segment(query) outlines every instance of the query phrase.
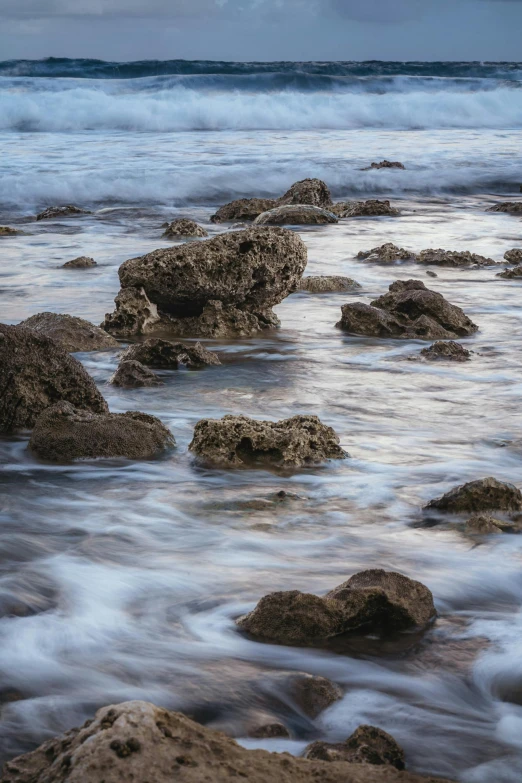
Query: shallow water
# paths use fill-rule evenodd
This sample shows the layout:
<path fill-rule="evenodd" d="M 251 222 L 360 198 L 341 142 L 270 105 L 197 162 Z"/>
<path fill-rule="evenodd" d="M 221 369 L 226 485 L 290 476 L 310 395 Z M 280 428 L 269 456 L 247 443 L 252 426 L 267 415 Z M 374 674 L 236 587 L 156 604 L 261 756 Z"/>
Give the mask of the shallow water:
<path fill-rule="evenodd" d="M 299 753 L 310 739 L 344 740 L 360 723 L 375 723 L 393 734 L 405 750 L 409 768 L 473 783 L 516 783 L 522 774 L 521 536 L 494 536 L 477 545 L 454 527 L 419 527 L 421 505 L 458 483 L 489 475 L 520 485 L 519 402 L 522 386 L 520 282 L 495 278 L 495 270 L 438 269 L 434 280 L 419 265 L 375 266 L 355 259 L 356 252 L 390 241 L 416 251 L 429 247 L 470 250 L 501 260 L 505 250 L 522 245 L 522 221 L 512 216 L 484 211 L 522 181 L 519 129 L 497 130 L 238 130 L 171 132 L 100 130 L 25 132 L 12 128 L 0 133 L 0 154 L 7 163 L 0 185 L 0 223 L 21 227 L 25 234 L 1 240 L 0 321 L 13 323 L 43 310 L 66 312 L 100 322 L 118 290 L 117 267 L 126 259 L 168 244 L 161 237 L 161 223 L 177 214 L 191 215 L 213 234 L 227 229 L 208 223 L 215 206 L 237 195 L 278 194 L 302 176 L 322 176 L 339 198 L 380 193 L 402 209 L 401 218 L 354 219 L 299 232 L 310 250 L 307 274 L 343 274 L 362 284 L 357 294 L 293 295 L 276 308 L 282 328 L 253 339 L 207 342 L 224 364 L 201 371 L 162 372 L 165 387 L 128 391 L 106 384 L 118 363 L 118 350 L 77 355 L 99 384 L 113 411 L 142 410 L 159 416 L 174 432 L 178 448 L 165 458 L 149 462 L 97 461 L 68 466 L 41 465 L 27 453 L 27 435 L 0 439 L 0 695 L 0 755 L 9 758 L 90 717 L 98 706 L 137 697 L 183 711 L 241 738 L 253 713 L 267 713 L 289 725 L 293 740 L 242 740 L 245 745 Z M 411 649 L 384 648 L 368 638 L 346 653 L 258 644 L 237 634 L 233 621 L 268 591 L 293 588 L 323 593 L 367 566 L 398 570 L 430 586 L 440 619 Z M 310 412 L 335 428 L 349 459 L 285 475 L 261 470 L 221 471 L 195 467 L 187 450 L 196 421 L 228 413 L 275 419 Z M 347 298 L 374 299 L 395 279 L 420 278 L 463 309 L 481 328 L 465 345 L 475 351 L 471 362 L 431 364 L 415 360 L 422 342 L 377 340 L 345 336 L 334 327 Z M 346 687 L 346 696 L 314 721 L 299 715 L 280 687 L 282 673 L 297 670 L 327 676 Z M 39 206 L 72 202 L 94 210 L 92 215 L 38 223 L 28 220 Z M 285 488 L 300 498 L 257 510 L 240 504 Z M 382 157 L 404 160 L 406 172 L 359 172 L 360 167 Z M 85 270 L 61 270 L 62 263 L 79 255 L 94 256 L 100 266 Z"/>

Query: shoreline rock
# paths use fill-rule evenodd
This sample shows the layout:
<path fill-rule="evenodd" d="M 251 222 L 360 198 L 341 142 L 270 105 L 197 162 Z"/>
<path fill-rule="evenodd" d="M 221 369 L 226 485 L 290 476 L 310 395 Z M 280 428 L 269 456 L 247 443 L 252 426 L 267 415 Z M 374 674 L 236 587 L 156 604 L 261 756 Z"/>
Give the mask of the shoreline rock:
<path fill-rule="evenodd" d="M 426 510 L 434 509 L 443 512 L 453 513 L 495 511 L 504 511 L 509 512 L 522 511 L 522 494 L 518 488 L 512 484 L 502 482 L 492 477 L 488 477 L 463 484 L 455 487 L 440 497 L 432 500 L 425 506 Z"/>
<path fill-rule="evenodd" d="M 253 221 L 263 213 L 284 205 L 309 205 L 325 209 L 330 209 L 332 202 L 330 192 L 326 184 L 321 180 L 314 178 L 308 178 L 294 183 L 283 196 L 274 199 L 252 198 L 238 199 L 221 206 L 209 220 L 214 223 L 241 221 Z"/>
<path fill-rule="evenodd" d="M 321 741 L 314 742 L 306 748 L 304 754 L 305 758 L 330 762 L 337 761 L 345 761 L 351 763 L 391 766 L 402 771 L 405 767 L 405 758 L 403 750 L 391 735 L 381 729 L 367 725 L 361 725 L 342 743 L 333 744 Z"/>
<path fill-rule="evenodd" d="M 36 219 L 38 221 L 48 219 L 67 217 L 75 215 L 90 214 L 88 211 L 77 207 L 73 205 L 66 205 L 64 206 L 53 206 L 49 207 L 37 214 Z"/>
<path fill-rule="evenodd" d="M 301 291 L 306 291 L 310 293 L 326 293 L 350 291 L 360 289 L 361 285 L 351 278 L 333 275 L 335 276 L 310 276 L 301 278 L 299 289 Z"/>
<path fill-rule="evenodd" d="M 417 259 L 418 263 L 425 265 L 436 265 L 446 267 L 478 267 L 495 266 L 498 264 L 492 259 L 467 251 L 449 251 L 441 249 L 427 249 L 420 252 Z"/>
<path fill-rule="evenodd" d="M 368 262 L 384 264 L 391 264 L 400 261 L 417 261 L 417 255 L 411 251 L 399 247 L 391 243 L 387 243 L 367 251 L 360 251 L 355 258 L 364 260 Z"/>
<path fill-rule="evenodd" d="M 420 355 L 425 359 L 429 361 L 446 360 L 459 362 L 470 361 L 472 352 L 463 347 L 461 344 L 454 341 L 437 341 L 432 345 L 420 351 Z"/>
<path fill-rule="evenodd" d="M 497 276 L 506 279 L 516 279 L 522 277 L 522 264 L 509 269 L 504 270 L 503 272 L 497 274 Z"/>
<path fill-rule="evenodd" d="M 164 385 L 163 381 L 152 371 L 138 361 L 130 360 L 122 360 L 117 369 L 109 381 L 110 384 L 124 388 L 135 388 L 160 386 Z"/>
<path fill-rule="evenodd" d="M 0 237 L 13 236 L 18 235 L 23 232 L 8 226 L 0 226 Z"/>
<path fill-rule="evenodd" d="M 395 208 L 391 207 L 389 200 L 379 200 L 372 199 L 364 201 L 338 202 L 331 207 L 331 211 L 340 218 L 359 217 L 392 216 L 399 216 L 400 212 Z"/>
<path fill-rule="evenodd" d="M 206 349 L 198 341 L 194 344 L 188 344 L 155 338 L 151 338 L 143 342 L 134 344 L 127 348 L 121 357 L 121 362 L 132 360 L 147 366 L 173 370 L 178 369 L 180 364 L 186 365 L 189 369 L 198 369 L 202 367 L 221 364 L 217 354 Z"/>
<path fill-rule="evenodd" d="M 508 263 L 516 265 L 522 264 L 522 248 L 513 248 L 513 249 L 506 251 L 504 255 L 504 258 Z"/>
<path fill-rule="evenodd" d="M 163 236 L 168 238 L 189 237 L 208 237 L 208 232 L 201 226 L 193 220 L 186 218 L 176 218 L 166 226 Z"/>
<path fill-rule="evenodd" d="M 517 202 L 502 202 L 486 209 L 487 212 L 498 212 L 516 215 L 522 214 L 522 201 Z"/>
<path fill-rule="evenodd" d="M 299 205 L 291 204 L 276 207 L 257 216 L 253 222 L 254 225 L 316 225 L 333 224 L 338 223 L 338 217 L 331 212 L 321 207 L 309 205 Z"/>
<path fill-rule="evenodd" d="M 71 315 L 43 312 L 34 315 L 23 321 L 18 326 L 29 329 L 38 334 L 52 339 L 67 352 L 77 352 L 106 350 L 120 347 L 118 341 L 104 330 L 85 320 Z"/>
<path fill-rule="evenodd" d="M 405 166 L 401 162 L 397 161 L 388 161 L 386 159 L 378 163 L 372 162 L 370 166 L 360 170 L 365 171 L 379 169 L 394 169 L 405 170 Z"/>
<path fill-rule="evenodd" d="M 88 268 L 97 266 L 97 262 L 92 258 L 84 256 L 81 256 L 65 263 L 62 266 L 62 268 Z"/>

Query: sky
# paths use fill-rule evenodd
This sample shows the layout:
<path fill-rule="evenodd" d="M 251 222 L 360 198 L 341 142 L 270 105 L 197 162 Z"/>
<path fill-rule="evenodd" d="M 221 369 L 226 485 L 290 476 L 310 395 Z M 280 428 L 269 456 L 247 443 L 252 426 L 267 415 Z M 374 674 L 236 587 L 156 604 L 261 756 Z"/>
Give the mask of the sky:
<path fill-rule="evenodd" d="M 0 0 L 0 59 L 37 59 L 49 56 L 95 58 L 110 60 L 171 59 L 256 60 L 487 60 L 522 61 L 522 0 Z"/>

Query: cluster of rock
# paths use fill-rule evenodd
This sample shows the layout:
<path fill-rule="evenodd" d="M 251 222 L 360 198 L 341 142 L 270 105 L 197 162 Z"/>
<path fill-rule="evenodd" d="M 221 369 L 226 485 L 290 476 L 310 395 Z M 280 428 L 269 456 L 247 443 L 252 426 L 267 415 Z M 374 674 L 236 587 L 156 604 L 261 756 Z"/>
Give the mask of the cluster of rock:
<path fill-rule="evenodd" d="M 128 388 L 162 385 L 162 381 L 149 367 L 173 370 L 178 369 L 179 365 L 183 365 L 190 369 L 199 369 L 205 366 L 221 364 L 217 355 L 205 348 L 198 342 L 192 345 L 179 342 L 173 342 L 157 338 L 151 338 L 143 342 L 132 345 L 121 356 L 119 365 L 110 382 L 115 385 Z"/>
<path fill-rule="evenodd" d="M 62 268 L 88 268 L 92 267 L 97 266 L 97 262 L 92 258 L 84 256 L 81 256 L 65 263 Z"/>
<path fill-rule="evenodd" d="M 197 237 L 208 237 L 208 231 L 191 219 L 185 218 L 178 218 L 164 225 L 165 230 L 163 236 L 170 238 Z"/>
<path fill-rule="evenodd" d="M 364 171 L 375 169 L 396 169 L 405 170 L 405 166 L 401 162 L 395 161 L 388 161 L 386 159 L 378 163 L 372 161 L 371 166 L 360 169 Z"/>
<path fill-rule="evenodd" d="M 364 260 L 368 262 L 382 264 L 393 264 L 399 261 L 417 261 L 417 256 L 413 252 L 397 246 L 390 242 L 366 251 L 361 251 L 357 254 L 356 258 Z"/>
<path fill-rule="evenodd" d="M 37 214 L 36 219 L 38 221 L 48 219 L 67 217 L 75 215 L 85 214 L 89 214 L 88 211 L 77 207 L 73 205 L 67 205 L 63 206 L 55 206 L 49 207 Z"/>
<path fill-rule="evenodd" d="M 361 285 L 351 278 L 340 276 L 309 276 L 301 278 L 299 290 L 306 291 L 310 293 L 316 293 L 339 292 L 350 291 L 360 289 Z"/>
<path fill-rule="evenodd" d="M 290 204 L 276 207 L 265 212 L 256 217 L 254 221 L 254 225 L 320 225 L 338 223 L 338 217 L 332 212 L 324 208 L 312 205 Z"/>
<path fill-rule="evenodd" d="M 522 264 L 509 269 L 507 269 L 497 275 L 499 277 L 509 279 L 514 279 L 522 277 Z"/>
<path fill-rule="evenodd" d="M 499 212 L 516 215 L 522 215 L 522 201 L 517 202 L 502 202 L 491 207 L 485 211 L 492 212 Z"/>
<path fill-rule="evenodd" d="M 450 267 L 478 267 L 493 266 L 497 263 L 492 259 L 467 251 L 449 251 L 442 249 L 427 249 L 420 252 L 416 260 L 421 264 L 428 265 L 434 265 Z"/>
<path fill-rule="evenodd" d="M 439 293 L 426 288 L 421 280 L 397 281 L 389 286 L 389 292 L 368 304 L 358 302 L 346 304 L 341 308 L 342 316 L 336 327 L 353 334 L 365 336 L 445 340 L 468 336 L 475 332 L 478 328 L 459 307 L 451 304 Z"/>

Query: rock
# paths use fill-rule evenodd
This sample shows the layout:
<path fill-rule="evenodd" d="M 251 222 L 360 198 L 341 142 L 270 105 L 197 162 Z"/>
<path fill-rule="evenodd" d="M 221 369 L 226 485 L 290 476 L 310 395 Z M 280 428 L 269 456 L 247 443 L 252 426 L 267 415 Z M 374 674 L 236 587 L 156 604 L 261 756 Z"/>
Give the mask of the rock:
<path fill-rule="evenodd" d="M 247 465 L 265 464 L 288 467 L 299 467 L 320 463 L 330 459 L 343 459 L 346 455 L 339 445 L 339 438 L 331 427 L 322 424 L 318 417 L 309 415 L 299 415 L 277 422 L 253 420 L 243 416 L 226 415 L 220 420 L 205 419 L 198 422 L 194 430 L 194 437 L 188 448 L 203 461 L 214 466 L 230 468 Z"/>
<path fill-rule="evenodd" d="M 130 459 L 151 459 L 175 445 L 174 438 L 168 429 L 156 417 L 140 412 L 128 412 L 121 414 L 102 413 L 98 414 L 76 408 L 68 402 L 60 402 L 44 411 L 36 421 L 29 443 L 29 449 L 42 460 L 64 463 L 80 459 L 91 459 L 101 457 L 124 457 Z"/>
<path fill-rule="evenodd" d="M 163 381 L 153 372 L 138 361 L 130 360 L 122 360 L 116 371 L 109 381 L 113 385 L 125 388 L 153 387 L 163 385 Z"/>
<path fill-rule="evenodd" d="M 333 204 L 328 186 L 323 181 L 316 178 L 307 178 L 293 184 L 285 194 L 277 200 L 279 204 L 307 205 L 311 205 L 322 208 L 327 209 Z"/>
<path fill-rule="evenodd" d="M 175 780 L 185 783 L 229 783 L 232 778 L 243 779 L 253 783 L 378 783 L 449 783 L 444 781 L 405 772 L 388 765 L 351 764 L 341 761 L 328 763 L 259 750 L 247 750 L 225 735 L 194 722 L 185 716 L 142 701 L 133 701 L 101 708 L 95 718 L 55 739 L 49 740 L 35 750 L 5 763 L 1 783 L 102 783 L 147 783 L 171 783 Z"/>
<path fill-rule="evenodd" d="M 262 330 L 278 327 L 279 323 L 277 316 L 271 311 L 251 313 L 230 305 L 225 306 L 219 301 L 209 301 L 204 307 L 199 316 L 177 318 L 161 313 L 160 331 L 167 330 L 172 336 L 185 337 L 215 338 L 226 337 L 243 337 L 255 335 Z"/>
<path fill-rule="evenodd" d="M 215 223 L 241 221 L 252 221 L 259 215 L 277 206 L 277 200 L 271 199 L 249 198 L 251 199 L 241 199 L 233 201 L 219 208 L 215 214 L 210 217 L 210 222 Z"/>
<path fill-rule="evenodd" d="M 93 259 L 85 256 L 81 256 L 63 264 L 61 268 L 87 268 L 97 266 L 97 262 Z"/>
<path fill-rule="evenodd" d="M 68 205 L 64 206 L 53 206 L 46 209 L 35 217 L 37 221 L 46 219 L 59 218 L 83 214 L 89 214 L 87 211 L 72 205 Z"/>
<path fill-rule="evenodd" d="M 391 735 L 381 729 L 366 725 L 362 725 L 343 743 L 331 744 L 326 742 L 318 741 L 313 743 L 307 747 L 304 754 L 305 758 L 330 762 L 335 761 L 345 761 L 351 763 L 377 765 L 388 765 L 402 771 L 405 766 L 404 752 Z"/>
<path fill-rule="evenodd" d="M 105 350 L 119 347 L 119 343 L 110 335 L 102 329 L 83 319 L 66 314 L 44 312 L 32 316 L 18 325 L 50 338 L 60 345 L 65 351 L 72 352 Z"/>
<path fill-rule="evenodd" d="M 522 248 L 516 248 L 508 251 L 504 254 L 504 258 L 508 263 L 517 265 L 522 263 Z"/>
<path fill-rule="evenodd" d="M 439 276 L 432 270 L 427 270 L 425 275 L 435 278 Z"/>
<path fill-rule="evenodd" d="M 522 511 L 522 494 L 518 488 L 511 484 L 502 482 L 492 477 L 488 477 L 457 486 L 442 496 L 429 502 L 425 508 L 451 513 L 497 511 Z"/>
<path fill-rule="evenodd" d="M 221 207 L 210 219 L 212 223 L 253 220 L 263 213 L 267 212 L 277 207 L 285 205 L 310 205 L 328 209 L 332 204 L 330 192 L 326 184 L 321 180 L 308 178 L 294 183 L 284 195 L 277 199 L 262 199 L 258 198 L 240 199 L 229 203 Z"/>
<path fill-rule="evenodd" d="M 467 251 L 449 251 L 441 249 L 428 249 L 421 251 L 417 259 L 418 263 L 426 265 L 436 265 L 450 267 L 476 267 L 493 266 L 497 263 L 492 259 Z"/>
<path fill-rule="evenodd" d="M 127 288 L 120 290 L 115 299 L 116 308 L 114 312 L 106 315 L 101 328 L 117 336 L 124 337 L 149 333 L 160 323 L 157 307 L 150 301 L 142 288 Z"/>
<path fill-rule="evenodd" d="M 522 277 L 522 263 L 521 265 L 514 267 L 510 269 L 507 269 L 497 275 L 499 277 L 509 279 L 514 279 Z"/>
<path fill-rule="evenodd" d="M 343 698 L 343 691 L 340 686 L 323 677 L 304 674 L 296 674 L 291 676 L 288 689 L 291 697 L 305 715 L 313 719 L 334 703 Z"/>
<path fill-rule="evenodd" d="M 335 214 L 342 218 L 365 216 L 400 216 L 399 210 L 392 208 L 388 200 L 373 200 L 346 202 L 333 205 L 332 210 Z"/>
<path fill-rule="evenodd" d="M 495 205 L 491 207 L 486 210 L 488 212 L 500 212 L 517 215 L 522 213 L 522 201 L 517 202 L 503 202 Z"/>
<path fill-rule="evenodd" d="M 340 292 L 360 289 L 361 285 L 351 278 L 340 276 L 310 276 L 301 278 L 299 290 L 315 293 Z"/>
<path fill-rule="evenodd" d="M 254 221 L 254 225 L 317 225 L 338 223 L 338 219 L 334 214 L 325 209 L 316 206 L 291 204 L 276 207 L 256 217 Z"/>
<path fill-rule="evenodd" d="M 129 347 L 122 355 L 121 361 L 134 360 L 148 366 L 167 369 L 177 369 L 180 363 L 191 369 L 195 369 L 210 365 L 220 365 L 221 363 L 217 355 L 205 348 L 198 342 L 193 345 L 153 338 L 141 343 L 137 343 Z"/>
<path fill-rule="evenodd" d="M 470 360 L 472 352 L 466 349 L 459 343 L 452 341 L 438 341 L 429 347 L 425 348 L 420 351 L 420 355 L 430 361 L 435 361 L 440 359 L 461 362 Z"/>
<path fill-rule="evenodd" d="M 208 237 L 208 232 L 194 221 L 187 218 L 177 218 L 167 225 L 166 229 L 163 236 L 170 238 L 173 237 Z"/>
<path fill-rule="evenodd" d="M 504 532 L 515 532 L 515 526 L 511 523 L 493 517 L 487 514 L 475 514 L 467 520 L 465 527 L 465 533 L 470 534 L 478 534 L 483 535 L 492 534 L 496 534 Z"/>
<path fill-rule="evenodd" d="M 249 731 L 248 736 L 252 738 L 290 738 L 290 733 L 286 727 L 283 724 L 276 722 L 257 727 Z"/>
<path fill-rule="evenodd" d="M 398 169 L 405 170 L 405 166 L 401 162 L 384 160 L 378 163 L 373 162 L 370 166 L 362 169 L 360 169 L 364 171 L 374 169 Z"/>
<path fill-rule="evenodd" d="M 413 338 L 417 339 L 436 340 L 468 336 L 479 329 L 465 314 L 460 308 L 447 302 L 442 295 L 427 288 L 421 280 L 397 281 L 390 285 L 388 293 L 373 301 L 369 305 L 359 302 L 344 305 L 341 309 L 342 317 L 336 326 L 350 333 L 367 336 Z"/>
<path fill-rule="evenodd" d="M 356 257 L 373 263 L 388 264 L 394 263 L 397 261 L 408 260 L 413 261 L 417 260 L 416 254 L 403 248 L 400 248 L 392 243 L 387 243 L 367 251 L 360 251 Z"/>
<path fill-rule="evenodd" d="M 88 409 L 96 413 L 103 413 L 108 410 L 107 405 L 92 379 L 80 363 L 52 340 L 23 327 L 0 324 L 0 432 L 5 433 L 24 428 L 31 428 L 42 411 L 60 400 L 65 400 L 80 408 Z"/>
<path fill-rule="evenodd" d="M 21 232 L 13 228 L 5 226 L 0 226 L 0 237 L 5 236 L 13 236 L 18 234 L 21 233 Z"/>

